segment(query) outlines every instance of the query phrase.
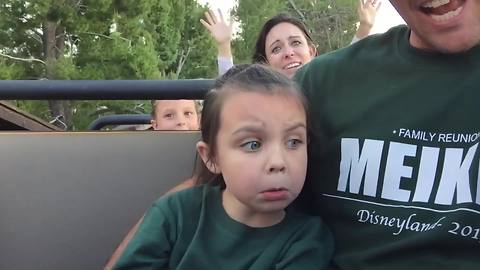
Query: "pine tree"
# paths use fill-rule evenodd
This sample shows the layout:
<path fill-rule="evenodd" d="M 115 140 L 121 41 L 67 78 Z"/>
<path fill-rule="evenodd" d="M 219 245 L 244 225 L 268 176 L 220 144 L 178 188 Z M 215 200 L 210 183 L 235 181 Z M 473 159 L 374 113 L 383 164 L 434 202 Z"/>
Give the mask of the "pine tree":
<path fill-rule="evenodd" d="M 233 12 L 234 16 L 240 23 L 240 28 L 241 32 L 235 41 L 233 46 L 235 58 L 238 62 L 244 62 L 249 63 L 253 54 L 255 42 L 259 32 L 266 21 L 275 15 L 281 12 L 286 12 L 293 16 L 302 20 L 307 26 L 320 54 L 340 48 L 348 45 L 351 41 L 355 32 L 356 10 L 357 0 L 266 0 L 262 1 L 250 0 L 238 0 L 238 6 Z"/>
<path fill-rule="evenodd" d="M 205 9 L 192 0 L 49 0 L 37 1 L 3 0 L 0 4 L 0 60 L 0 76 L 4 79 L 96 79 L 100 80 L 119 79 L 156 79 L 194 76 L 199 77 L 209 77 L 213 75 L 215 55 L 215 49 L 205 31 L 200 31 L 201 26 L 199 21 Z M 17 101 L 17 105 L 47 120 L 58 118 L 67 125 L 68 129 L 83 129 L 97 116 L 108 113 L 146 112 L 150 109 L 149 102 L 139 101 L 100 101 L 96 102 L 86 101 L 74 102 L 52 101 L 47 104 L 43 102 Z"/>

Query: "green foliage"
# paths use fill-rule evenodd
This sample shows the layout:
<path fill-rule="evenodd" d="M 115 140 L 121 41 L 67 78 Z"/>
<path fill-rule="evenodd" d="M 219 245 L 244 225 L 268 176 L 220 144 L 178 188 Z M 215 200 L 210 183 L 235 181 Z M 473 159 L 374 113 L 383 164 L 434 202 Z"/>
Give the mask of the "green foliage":
<path fill-rule="evenodd" d="M 208 32 L 199 23 L 205 9 L 193 0 L 46 0 L 39 1 L 2 0 L 0 4 L 0 53 L 11 57 L 0 56 L 0 79 L 64 79 L 89 80 L 144 79 L 210 78 L 216 76 L 216 47 Z M 240 35 L 234 40 L 233 49 L 236 63 L 250 62 L 255 40 L 264 22 L 279 12 L 284 11 L 303 19 L 311 31 L 320 53 L 337 49 L 349 43 L 354 34 L 355 8 L 358 0 L 240 0 L 232 15 L 240 22 Z M 115 113 L 150 113 L 150 101 L 75 101 L 65 113 L 70 130 L 83 130 L 98 116 Z M 25 110 L 49 121 L 59 112 L 51 112 L 47 102 L 19 101 L 15 104 Z"/>
<path fill-rule="evenodd" d="M 192 0 L 44 0 L 40 1 L 4 0 L 0 3 L 0 53 L 11 57 L 0 56 L 0 79 L 69 79 L 84 80 L 148 79 L 213 77 L 216 73 L 215 65 L 216 51 L 211 39 L 199 22 L 205 9 Z M 71 102 L 67 112 L 52 112 L 46 102 L 28 101 L 18 101 L 15 103 L 23 109 L 48 121 L 60 113 L 68 118 L 69 130 L 83 130 L 98 116 L 115 113 L 150 113 L 150 101 L 83 101 Z"/>
<path fill-rule="evenodd" d="M 22 77 L 24 76 L 23 72 L 24 70 L 20 67 L 12 63 L 8 63 L 3 59 L 0 58 L 0 80 L 9 80 L 17 78 Z"/>
<path fill-rule="evenodd" d="M 234 15 L 241 23 L 240 27 L 241 31 L 240 36 L 234 42 L 234 55 L 238 62 L 251 62 L 251 58 L 257 36 L 264 23 L 273 16 L 281 12 L 286 12 L 304 21 L 310 31 L 313 39 L 317 45 L 318 53 L 323 53 L 341 48 L 349 44 L 354 36 L 355 31 L 356 11 L 357 0 L 266 0 L 262 1 L 250 0 L 239 0 L 239 6 L 233 11 Z"/>
<path fill-rule="evenodd" d="M 288 5 L 293 15 L 297 15 L 304 19 L 307 26 L 312 33 L 312 37 L 316 43 L 318 52 L 320 54 L 341 48 L 347 46 L 351 41 L 356 31 L 355 24 L 357 19 L 356 10 L 357 0 L 324 0 L 296 1 L 291 0 Z"/>
<path fill-rule="evenodd" d="M 217 56 L 216 46 L 208 31 L 200 24 L 200 18 L 204 17 L 205 8 L 194 4 L 196 0 L 186 0 L 187 6 L 185 13 L 187 18 L 184 25 L 183 30 L 179 31 L 181 33 L 180 56 L 180 61 L 186 60 L 181 70 L 175 69 L 175 71 L 178 75 L 178 78 L 186 79 L 189 78 L 212 78 L 217 76 L 217 72 L 216 54 Z"/>
<path fill-rule="evenodd" d="M 233 51 L 236 61 L 240 63 L 250 63 L 254 50 L 255 43 L 258 35 L 264 23 L 269 19 L 280 12 L 286 10 L 286 1 L 282 0 L 264 0 L 260 1 L 256 0 L 239 0 L 239 4 L 233 11 L 233 15 L 236 20 L 240 22 L 240 34 L 237 39 L 234 40 L 233 45 Z"/>

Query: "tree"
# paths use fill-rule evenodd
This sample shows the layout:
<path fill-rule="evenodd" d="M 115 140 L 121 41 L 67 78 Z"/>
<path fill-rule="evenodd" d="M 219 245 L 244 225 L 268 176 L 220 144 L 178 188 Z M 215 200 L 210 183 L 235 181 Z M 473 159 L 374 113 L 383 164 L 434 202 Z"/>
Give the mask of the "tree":
<path fill-rule="evenodd" d="M 262 1 L 250 0 L 239 0 L 238 7 L 234 9 L 233 14 L 240 23 L 240 35 L 233 43 L 234 55 L 238 62 L 251 62 L 251 57 L 253 53 L 256 39 L 261 28 L 265 22 L 273 16 L 281 12 L 286 12 L 302 20 L 310 31 L 313 39 L 317 46 L 319 53 L 323 53 L 334 50 L 348 45 L 351 41 L 355 32 L 356 10 L 357 0 L 266 0 Z"/>
<path fill-rule="evenodd" d="M 240 24 L 240 33 L 233 43 L 233 53 L 237 62 L 242 63 L 250 63 L 254 50 L 255 42 L 260 31 L 264 23 L 273 16 L 287 9 L 285 0 L 264 0 L 260 1 L 254 0 L 238 0 L 238 6 L 234 8 L 232 15 Z"/>
<path fill-rule="evenodd" d="M 357 19 L 356 10 L 357 0 L 311 0 L 307 1 L 301 0 L 288 0 L 287 6 L 291 14 L 300 18 L 304 21 L 311 33 L 313 38 L 316 43 L 318 52 L 320 54 L 341 48 L 347 46 L 351 41 L 356 31 L 355 23 Z"/>
<path fill-rule="evenodd" d="M 212 75 L 212 62 L 215 58 L 215 50 L 206 34 L 198 29 L 199 20 L 204 9 L 192 0 L 51 0 L 35 1 L 5 0 L 0 3 L 0 30 L 0 51 L 0 71 L 4 71 L 1 76 L 6 79 L 158 79 L 165 77 L 172 78 L 193 76 L 208 77 Z M 150 109 L 149 102 L 131 101 L 114 102 L 110 101 L 84 102 L 51 101 L 48 105 L 42 102 L 18 101 L 16 104 L 30 112 L 49 120 L 57 118 L 66 123 L 69 129 L 83 129 L 97 116 L 110 113 L 146 112 Z"/>

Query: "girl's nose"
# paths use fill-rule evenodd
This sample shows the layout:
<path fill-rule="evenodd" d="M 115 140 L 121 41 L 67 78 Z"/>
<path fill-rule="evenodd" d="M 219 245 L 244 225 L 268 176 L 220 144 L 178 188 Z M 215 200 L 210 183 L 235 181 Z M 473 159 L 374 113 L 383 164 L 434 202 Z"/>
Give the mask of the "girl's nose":
<path fill-rule="evenodd" d="M 286 169 L 285 156 L 281 148 L 282 147 L 276 147 L 276 149 L 272 149 L 272 150 L 269 157 L 268 168 L 267 166 L 268 173 L 272 173 L 285 172 Z"/>

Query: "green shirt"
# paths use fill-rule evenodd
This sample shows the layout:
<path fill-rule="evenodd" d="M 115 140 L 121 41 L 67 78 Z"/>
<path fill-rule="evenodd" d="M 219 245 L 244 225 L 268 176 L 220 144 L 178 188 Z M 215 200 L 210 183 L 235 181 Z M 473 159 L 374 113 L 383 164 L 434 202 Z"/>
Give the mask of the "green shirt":
<path fill-rule="evenodd" d="M 195 187 L 160 198 L 149 210 L 134 237 L 129 243 L 114 269 L 268 269 L 324 269 L 331 258 L 333 251 L 333 241 L 329 231 L 318 217 L 310 217 L 289 211 L 281 222 L 273 226 L 264 228 L 253 228 L 237 222 L 229 217 L 222 206 L 220 188 L 205 185 Z"/>
<path fill-rule="evenodd" d="M 408 42 L 409 31 L 404 25 L 390 30 L 386 34 L 371 37 L 338 51 L 318 57 L 297 73 L 296 79 L 305 91 L 311 106 L 313 136 L 310 144 L 308 178 L 305 189 L 307 193 L 301 199 L 309 203 L 307 208 L 322 217 L 332 230 L 336 245 L 332 268 L 342 269 L 386 269 L 390 270 L 421 269 L 480 269 L 480 181 L 479 172 L 480 92 L 480 45 L 467 52 L 449 55 L 422 51 L 412 47 Z"/>

